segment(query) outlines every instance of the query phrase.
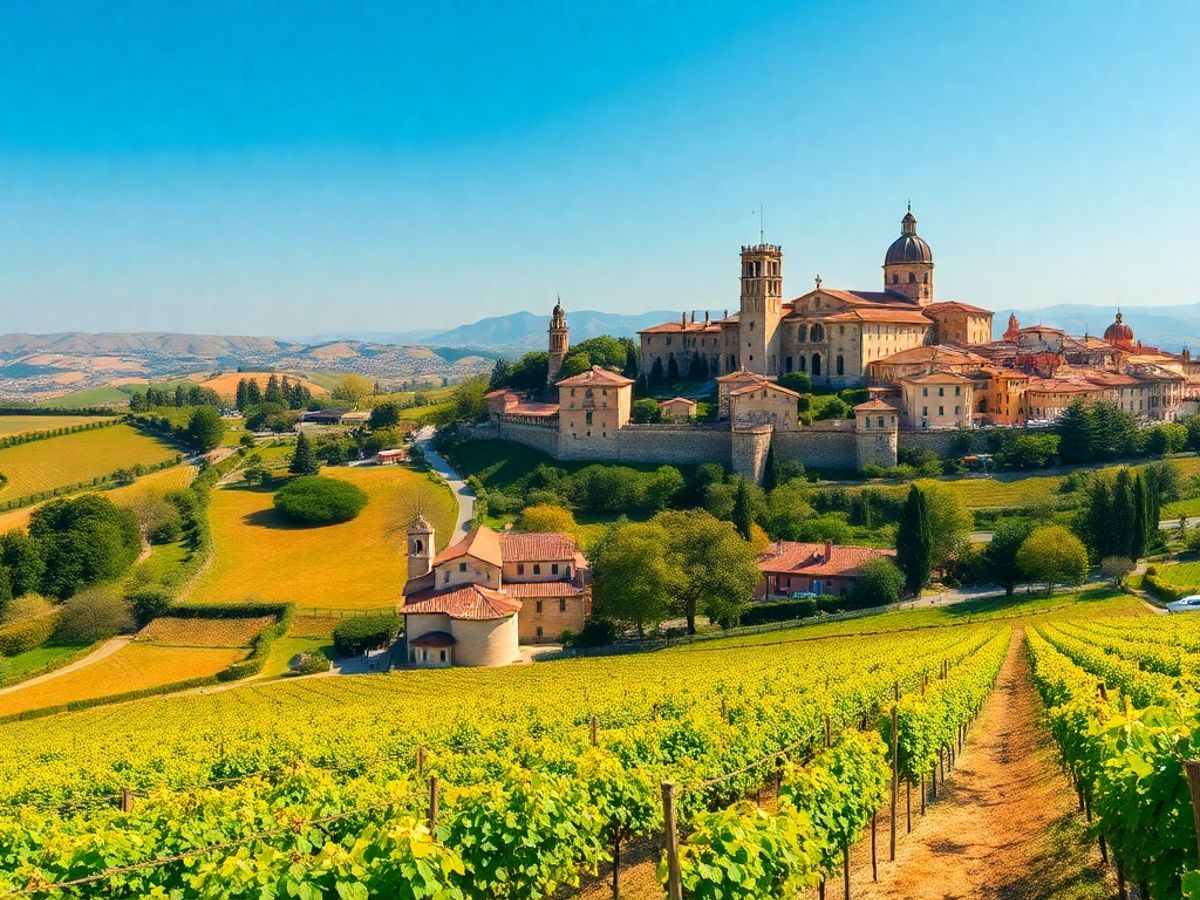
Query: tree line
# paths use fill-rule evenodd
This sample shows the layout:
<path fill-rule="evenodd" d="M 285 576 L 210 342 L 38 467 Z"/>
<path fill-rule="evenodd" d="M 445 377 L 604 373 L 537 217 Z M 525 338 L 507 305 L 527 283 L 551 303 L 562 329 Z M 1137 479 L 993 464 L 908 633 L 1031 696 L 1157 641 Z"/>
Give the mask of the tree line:
<path fill-rule="evenodd" d="M 129 407 L 132 412 L 144 412 L 158 408 L 172 407 L 177 408 L 200 406 L 204 405 L 220 407 L 222 398 L 213 390 L 196 384 L 185 385 L 180 383 L 173 389 L 162 387 L 148 386 L 144 392 L 135 392 L 130 396 Z"/>

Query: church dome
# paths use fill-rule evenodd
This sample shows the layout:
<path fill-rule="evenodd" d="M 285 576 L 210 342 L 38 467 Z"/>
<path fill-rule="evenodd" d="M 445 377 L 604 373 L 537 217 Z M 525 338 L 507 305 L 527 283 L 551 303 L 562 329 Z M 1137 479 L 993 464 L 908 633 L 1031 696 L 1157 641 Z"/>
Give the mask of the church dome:
<path fill-rule="evenodd" d="M 916 218 L 909 210 L 902 220 L 902 235 L 891 244 L 886 253 L 884 265 L 920 263 L 933 263 L 931 247 L 916 233 Z"/>
<path fill-rule="evenodd" d="M 1123 345 L 1121 344 L 1130 345 L 1134 342 L 1134 333 L 1132 329 L 1128 324 L 1124 323 L 1122 314 L 1119 310 L 1116 314 L 1115 320 L 1105 331 L 1103 336 L 1105 341 L 1112 344 Z"/>

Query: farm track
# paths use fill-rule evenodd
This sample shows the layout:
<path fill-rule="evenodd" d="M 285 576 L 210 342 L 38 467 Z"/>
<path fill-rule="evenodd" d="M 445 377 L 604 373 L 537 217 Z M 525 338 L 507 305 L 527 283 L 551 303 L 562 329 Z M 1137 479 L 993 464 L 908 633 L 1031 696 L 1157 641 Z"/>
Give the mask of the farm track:
<path fill-rule="evenodd" d="M 133 640 L 133 636 L 120 636 L 108 640 L 86 656 L 67 665 L 23 681 L 18 682 L 8 687 L 0 688 L 0 696 L 28 688 L 63 676 L 87 667 L 109 656 L 125 647 Z"/>
<path fill-rule="evenodd" d="M 950 778 L 939 790 L 939 799 L 923 820 L 916 813 L 920 794 L 914 796 L 914 833 L 905 836 L 902 799 L 896 863 L 887 863 L 886 827 L 880 827 L 880 881 L 871 884 L 869 848 L 858 847 L 852 867 L 853 898 L 1037 898 L 1060 897 L 1080 898 L 1109 896 L 1096 847 L 1085 843 L 1071 785 L 1058 766 L 1051 737 L 1038 722 L 1043 708 L 1033 685 L 1031 667 L 1022 631 L 1017 629 L 995 691 L 990 695 Z"/>

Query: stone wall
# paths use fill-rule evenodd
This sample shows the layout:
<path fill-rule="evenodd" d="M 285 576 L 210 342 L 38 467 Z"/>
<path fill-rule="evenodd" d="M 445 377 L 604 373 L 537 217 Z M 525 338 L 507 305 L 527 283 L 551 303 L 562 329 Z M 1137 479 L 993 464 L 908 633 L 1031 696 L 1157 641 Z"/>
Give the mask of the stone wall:
<path fill-rule="evenodd" d="M 556 421 L 553 426 L 534 425 L 529 423 L 509 421 L 502 419 L 497 424 L 495 437 L 521 443 L 539 450 L 555 458 L 559 457 L 559 432 Z"/>
<path fill-rule="evenodd" d="M 773 429 L 771 425 L 756 425 L 752 426 L 735 426 L 731 432 L 730 466 L 735 473 L 756 482 L 761 481 L 772 437 Z"/>
<path fill-rule="evenodd" d="M 790 433 L 776 433 L 773 438 L 778 461 L 797 460 L 809 468 L 855 469 L 857 456 L 856 433 L 852 428 L 818 428 L 815 422 L 813 427 Z"/>
<path fill-rule="evenodd" d="M 731 452 L 730 432 L 728 426 L 720 425 L 656 424 L 652 425 L 631 425 L 621 428 L 617 459 L 621 461 L 686 465 L 714 462 L 729 466 Z"/>

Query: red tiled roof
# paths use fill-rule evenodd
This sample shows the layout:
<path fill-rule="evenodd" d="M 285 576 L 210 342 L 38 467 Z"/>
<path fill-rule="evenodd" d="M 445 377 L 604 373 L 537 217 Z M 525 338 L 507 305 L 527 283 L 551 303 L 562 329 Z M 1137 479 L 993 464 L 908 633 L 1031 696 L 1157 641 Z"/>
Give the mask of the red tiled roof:
<path fill-rule="evenodd" d="M 971 379 L 956 373 L 944 371 L 938 371 L 917 375 L 905 376 L 900 379 L 903 382 L 907 382 L 919 384 L 926 383 L 966 383 L 971 381 Z"/>
<path fill-rule="evenodd" d="M 896 407 L 880 399 L 872 399 L 857 405 L 853 408 L 855 412 L 864 411 L 862 412 L 881 411 L 894 413 L 898 411 Z"/>
<path fill-rule="evenodd" d="M 719 320 L 708 320 L 703 322 L 689 322 L 686 326 L 677 321 L 664 323 L 639 330 L 638 334 L 675 333 L 685 332 L 690 333 L 714 333 L 720 331 Z"/>
<path fill-rule="evenodd" d="M 972 352 L 941 344 L 933 344 L 914 347 L 899 351 L 869 364 L 895 365 L 899 364 L 932 363 L 951 365 L 978 365 L 985 362 L 984 358 Z"/>
<path fill-rule="evenodd" d="M 444 614 L 453 619 L 476 620 L 488 620 L 505 618 L 520 611 L 522 604 L 515 598 L 479 585 L 469 584 L 442 591 L 424 591 L 406 598 L 399 610 L 400 615 L 421 614 Z"/>
<path fill-rule="evenodd" d="M 452 646 L 456 643 L 455 638 L 449 633 L 442 631 L 430 631 L 422 634 L 408 641 L 409 646 L 414 647 L 440 648 Z"/>
<path fill-rule="evenodd" d="M 550 581 L 548 582 L 507 582 L 504 587 L 505 593 L 517 598 L 551 598 L 581 596 L 585 590 L 581 587 L 566 581 Z"/>
<path fill-rule="evenodd" d="M 822 543 L 778 541 L 768 550 L 758 557 L 757 566 L 763 572 L 775 573 L 854 577 L 867 562 L 877 557 L 894 558 L 895 551 L 867 547 L 834 545 L 830 547 Z M 828 548 L 829 558 L 825 559 Z"/>
<path fill-rule="evenodd" d="M 448 547 L 436 556 L 433 562 L 434 566 L 459 557 L 468 555 L 500 567 L 503 561 L 498 534 L 493 530 L 485 526 L 481 526 L 474 529 L 456 543 Z"/>
<path fill-rule="evenodd" d="M 916 324 L 931 325 L 932 321 L 921 312 L 914 308 L 909 309 L 884 307 L 863 307 L 839 313 L 828 317 L 829 321 L 848 321 L 857 319 L 864 321 L 881 322 L 905 324 Z"/>
<path fill-rule="evenodd" d="M 557 533 L 506 533 L 499 535 L 499 547 L 504 562 L 514 562 L 572 560 L 578 552 L 576 544 L 567 536 Z"/>
<path fill-rule="evenodd" d="M 753 383 L 730 391 L 730 396 L 739 396 L 759 390 L 769 390 L 798 398 L 801 396 L 799 393 L 783 387 L 773 382 L 763 380 L 763 383 Z"/>
<path fill-rule="evenodd" d="M 549 403 L 524 401 L 505 409 L 505 415 L 518 415 L 538 417 L 550 417 L 556 415 L 560 412 L 560 405 L 556 403 Z"/>
<path fill-rule="evenodd" d="M 738 383 L 740 382 L 753 383 L 765 382 L 767 379 L 763 376 L 749 371 L 744 368 L 738 370 L 716 378 L 717 383 Z"/>
<path fill-rule="evenodd" d="M 992 315 L 993 311 L 959 301 L 940 301 L 928 304 L 923 309 L 928 310 L 937 311 L 943 309 L 956 309 L 973 313 Z"/>
<path fill-rule="evenodd" d="M 634 384 L 633 380 L 613 371 L 605 369 L 599 366 L 592 366 L 591 369 L 580 374 L 557 382 L 557 386 L 590 386 L 594 384 L 610 386 L 626 386 Z"/>

